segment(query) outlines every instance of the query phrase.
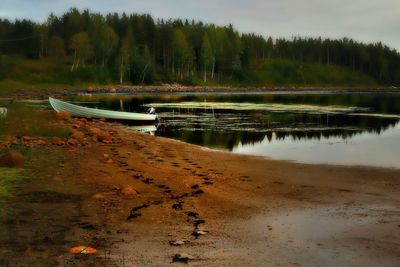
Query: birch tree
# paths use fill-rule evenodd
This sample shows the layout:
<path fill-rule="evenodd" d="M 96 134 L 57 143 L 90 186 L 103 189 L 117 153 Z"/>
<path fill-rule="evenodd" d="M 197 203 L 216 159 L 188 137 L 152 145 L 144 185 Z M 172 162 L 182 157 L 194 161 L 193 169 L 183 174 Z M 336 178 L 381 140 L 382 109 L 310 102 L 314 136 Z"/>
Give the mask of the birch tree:
<path fill-rule="evenodd" d="M 73 63 L 71 67 L 71 71 L 72 71 L 79 68 L 79 67 L 81 63 L 83 67 L 85 67 L 85 63 L 91 56 L 93 52 L 93 51 L 89 38 L 88 34 L 85 32 L 81 32 L 72 36 L 70 42 L 69 47 L 72 51 L 73 49 L 74 56 Z"/>
<path fill-rule="evenodd" d="M 213 62 L 213 53 L 210 41 L 207 33 L 205 33 L 203 37 L 203 40 L 201 50 L 201 60 L 203 68 L 204 73 L 203 74 L 203 80 L 205 84 L 207 81 L 207 70 L 209 69 Z"/>

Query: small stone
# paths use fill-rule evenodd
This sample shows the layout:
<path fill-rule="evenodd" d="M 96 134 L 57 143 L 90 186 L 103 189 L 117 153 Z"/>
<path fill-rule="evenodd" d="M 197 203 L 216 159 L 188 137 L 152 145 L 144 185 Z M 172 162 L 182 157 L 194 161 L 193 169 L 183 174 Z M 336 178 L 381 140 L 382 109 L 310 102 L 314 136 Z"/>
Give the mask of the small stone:
<path fill-rule="evenodd" d="M 178 241 L 169 241 L 169 244 L 173 246 L 181 246 L 185 244 L 185 241 L 181 240 L 176 240 Z"/>
<path fill-rule="evenodd" d="M 192 232 L 192 236 L 195 236 L 196 238 L 202 235 L 205 235 L 209 232 L 207 231 L 200 230 L 196 230 Z"/>
<path fill-rule="evenodd" d="M 74 129 L 71 133 L 70 138 L 76 139 L 77 140 L 81 142 L 84 140 L 85 136 L 83 132 L 75 130 Z"/>
<path fill-rule="evenodd" d="M 101 132 L 102 131 L 98 128 L 94 127 L 90 127 L 88 130 L 88 132 L 92 135 L 96 135 L 96 136 L 100 134 Z"/>
<path fill-rule="evenodd" d="M 110 164 L 114 163 L 113 162 L 113 161 L 110 157 L 109 159 L 105 161 L 105 163 Z"/>
<path fill-rule="evenodd" d="M 69 252 L 72 254 L 96 254 L 97 252 L 97 250 L 91 247 L 87 246 L 78 246 L 70 248 Z"/>
<path fill-rule="evenodd" d="M 6 143 L 13 144 L 17 144 L 18 142 L 18 138 L 14 136 L 7 136 L 4 138 L 4 142 Z"/>
<path fill-rule="evenodd" d="M 55 145 L 60 146 L 64 146 L 65 144 L 65 140 L 64 142 L 61 138 L 55 137 L 52 139 L 52 144 Z"/>
<path fill-rule="evenodd" d="M 112 143 L 113 141 L 113 140 L 112 136 L 107 133 L 103 133 L 100 135 L 98 135 L 98 138 L 100 142 L 105 143 Z"/>
<path fill-rule="evenodd" d="M 56 118 L 60 120 L 67 120 L 71 118 L 71 117 L 70 113 L 66 112 L 57 112 L 56 114 Z"/>
<path fill-rule="evenodd" d="M 75 146 L 79 144 L 79 143 L 76 139 L 70 138 L 69 138 L 67 142 L 67 144 L 71 146 Z"/>
<path fill-rule="evenodd" d="M 100 199 L 98 200 L 103 199 L 104 199 L 107 197 L 103 194 L 101 193 L 97 193 L 93 195 L 92 198 L 96 199 Z"/>
<path fill-rule="evenodd" d="M 23 167 L 24 163 L 24 156 L 20 153 L 17 151 L 12 150 L 8 152 L 0 157 L 0 167 L 17 167 L 19 168 Z"/>
<path fill-rule="evenodd" d="M 37 139 L 36 138 L 35 143 L 40 146 L 47 145 L 48 143 L 47 139 Z"/>
<path fill-rule="evenodd" d="M 137 195 L 138 193 L 134 188 L 130 186 L 128 186 L 124 187 L 121 191 L 124 195 L 130 196 Z"/>

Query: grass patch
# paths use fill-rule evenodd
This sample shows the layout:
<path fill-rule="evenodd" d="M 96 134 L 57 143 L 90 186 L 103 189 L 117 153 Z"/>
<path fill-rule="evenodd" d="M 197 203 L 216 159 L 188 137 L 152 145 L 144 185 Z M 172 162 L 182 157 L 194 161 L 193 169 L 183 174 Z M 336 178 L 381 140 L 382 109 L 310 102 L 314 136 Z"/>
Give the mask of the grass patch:
<path fill-rule="evenodd" d="M 0 168 L 0 198 L 8 196 L 12 194 L 12 192 L 13 182 L 14 182 L 23 178 L 22 173 L 21 175 L 22 170 L 13 168 Z"/>
<path fill-rule="evenodd" d="M 64 138 L 69 136 L 70 132 L 70 128 L 66 125 L 61 124 L 57 122 L 54 113 L 47 110 L 41 109 L 18 103 L 8 106 L 8 113 L 6 118 L 1 119 L 0 124 L 0 135 L 22 136 L 43 137 L 60 137 Z"/>

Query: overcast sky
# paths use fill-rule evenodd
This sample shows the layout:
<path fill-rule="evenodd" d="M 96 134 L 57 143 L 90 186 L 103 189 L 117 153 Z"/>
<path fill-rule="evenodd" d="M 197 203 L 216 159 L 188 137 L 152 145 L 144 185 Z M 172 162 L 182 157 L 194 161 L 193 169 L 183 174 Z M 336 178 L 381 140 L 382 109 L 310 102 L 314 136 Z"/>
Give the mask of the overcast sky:
<path fill-rule="evenodd" d="M 304 36 L 318 36 L 335 38 L 350 37 L 358 41 L 371 42 L 380 41 L 400 51 L 400 0 L 69 0 L 0 0 L 0 17 L 9 19 L 20 18 L 28 18 L 40 22 L 44 21 L 51 11 L 58 15 L 73 7 L 83 9 L 88 8 L 92 11 L 104 13 L 113 12 L 140 13 L 149 13 L 156 18 L 186 18 L 200 20 L 221 25 L 232 23 L 240 32 L 255 32 L 266 36 L 281 37 Z"/>

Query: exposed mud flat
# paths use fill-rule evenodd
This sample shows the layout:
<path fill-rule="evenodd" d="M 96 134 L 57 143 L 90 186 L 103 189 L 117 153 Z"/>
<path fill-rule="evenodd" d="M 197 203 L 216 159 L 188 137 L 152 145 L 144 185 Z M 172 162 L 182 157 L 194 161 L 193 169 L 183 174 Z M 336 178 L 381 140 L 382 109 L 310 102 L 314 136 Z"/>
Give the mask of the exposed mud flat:
<path fill-rule="evenodd" d="M 214 151 L 164 138 L 133 132 L 115 124 L 93 121 L 89 125 L 113 132 L 112 141 L 106 143 L 90 140 L 72 146 L 67 143 L 39 147 L 33 155 L 41 158 L 24 167 L 31 173 L 30 178 L 16 184 L 16 194 L 1 202 L 2 209 L 7 208 L 9 216 L 3 217 L 0 241 L 0 262 L 5 265 L 54 266 L 158 266 L 186 262 L 192 266 L 377 266 L 397 266 L 400 261 L 400 170 L 379 168 L 299 164 Z M 96 255 L 72 255 L 67 252 L 71 247 L 82 245 L 93 247 L 99 251 Z"/>

